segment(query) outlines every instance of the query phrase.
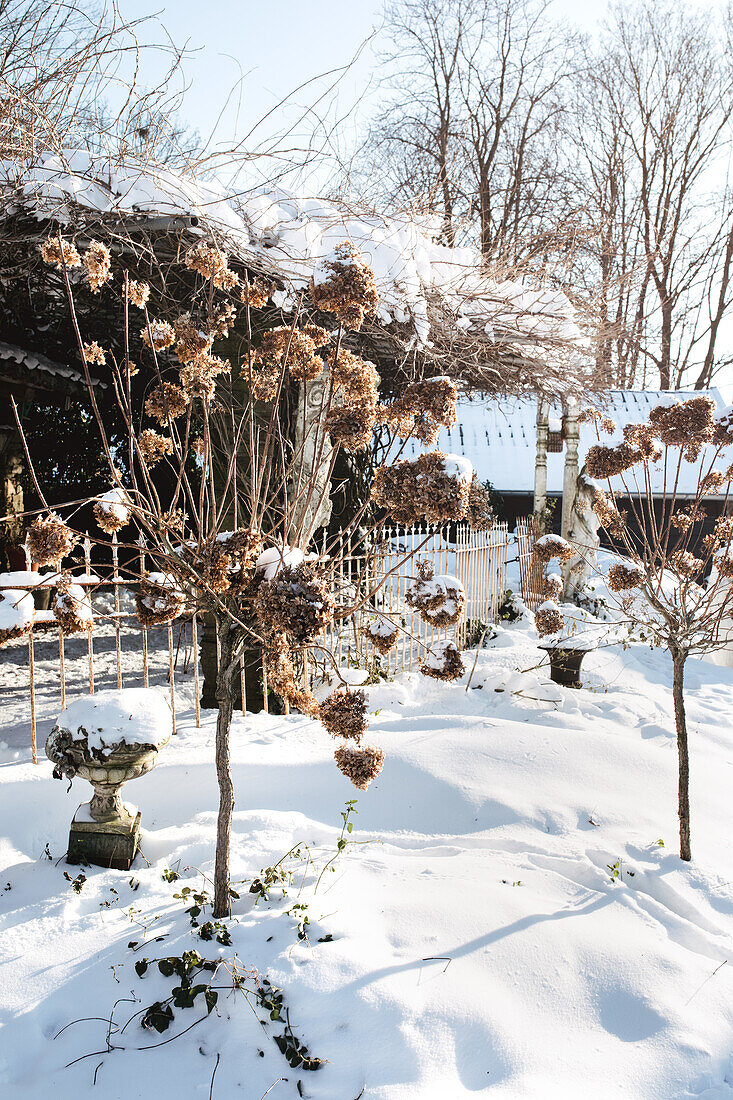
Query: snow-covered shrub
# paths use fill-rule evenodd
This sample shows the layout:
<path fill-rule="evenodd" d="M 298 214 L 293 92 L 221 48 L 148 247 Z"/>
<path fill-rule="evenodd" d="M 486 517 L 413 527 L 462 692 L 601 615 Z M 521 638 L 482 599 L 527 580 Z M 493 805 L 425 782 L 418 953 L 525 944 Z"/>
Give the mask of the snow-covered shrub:
<path fill-rule="evenodd" d="M 140 580 L 136 596 L 137 615 L 143 626 L 155 626 L 169 623 L 179 616 L 183 610 L 185 601 L 184 594 L 178 587 L 174 575 L 153 571 L 143 576 Z"/>
<path fill-rule="evenodd" d="M 457 623 L 465 604 L 465 591 L 460 581 L 455 577 L 447 575 L 434 576 L 432 564 L 424 559 L 417 563 L 418 576 L 405 591 L 405 601 L 414 610 L 418 612 L 421 619 L 430 625 L 437 627 L 443 627 Z"/>
<path fill-rule="evenodd" d="M 78 539 L 74 533 L 55 512 L 50 512 L 45 516 L 37 516 L 29 527 L 26 536 L 25 544 L 32 561 L 40 566 L 55 564 L 70 553 Z"/>
<path fill-rule="evenodd" d="M 460 678 L 466 670 L 462 660 L 460 652 L 454 642 L 449 640 L 435 642 L 427 652 L 420 666 L 420 672 L 428 677 L 445 681 L 450 681 Z"/>
<path fill-rule="evenodd" d="M 17 589 L 6 589 L 0 593 L 0 646 L 26 633 L 33 621 L 35 608 L 33 597 L 28 591 Z"/>
<path fill-rule="evenodd" d="M 343 242 L 335 248 L 331 254 L 319 262 L 313 274 L 312 297 L 317 308 L 335 314 L 347 329 L 360 329 L 364 320 L 377 310 L 378 296 L 373 271 L 363 260 L 360 251 L 348 242 Z"/>
<path fill-rule="evenodd" d="M 172 734 L 172 714 L 167 698 L 154 688 L 128 688 L 115 690 L 106 690 L 78 699 L 65 708 L 58 717 L 46 745 L 47 754 L 54 764 L 53 774 L 55 778 L 73 779 L 82 763 L 92 760 L 106 761 L 117 752 L 131 749 L 146 748 L 157 749 L 168 742 Z"/>

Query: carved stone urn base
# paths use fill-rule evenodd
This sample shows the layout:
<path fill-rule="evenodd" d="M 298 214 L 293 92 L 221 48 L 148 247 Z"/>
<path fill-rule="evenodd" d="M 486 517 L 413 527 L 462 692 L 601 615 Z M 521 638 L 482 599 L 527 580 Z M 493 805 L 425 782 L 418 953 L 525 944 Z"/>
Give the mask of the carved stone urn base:
<path fill-rule="evenodd" d="M 82 803 L 77 810 L 70 828 L 67 864 L 89 864 L 126 871 L 130 869 L 139 848 L 141 815 L 137 807 L 127 803 L 123 805 L 123 813 L 117 818 L 105 821 L 95 819 L 91 813 L 92 803 Z"/>

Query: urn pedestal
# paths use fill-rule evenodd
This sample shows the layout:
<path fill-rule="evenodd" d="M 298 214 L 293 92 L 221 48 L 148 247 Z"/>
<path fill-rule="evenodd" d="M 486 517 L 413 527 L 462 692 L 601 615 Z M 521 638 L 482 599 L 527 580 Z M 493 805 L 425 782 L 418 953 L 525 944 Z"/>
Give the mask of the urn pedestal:
<path fill-rule="evenodd" d="M 136 806 L 122 802 L 120 790 L 123 783 L 147 773 L 155 764 L 158 750 L 147 746 L 117 749 L 104 761 L 92 760 L 81 763 L 77 773 L 92 784 L 95 792 L 90 802 L 81 804 L 77 810 L 70 828 L 67 862 L 71 864 L 90 864 L 128 871 L 139 849 L 141 815 Z"/>
<path fill-rule="evenodd" d="M 550 660 L 550 677 L 552 681 L 562 686 L 575 689 L 581 688 L 580 672 L 582 661 L 588 650 L 546 646 L 538 647 L 548 653 Z"/>

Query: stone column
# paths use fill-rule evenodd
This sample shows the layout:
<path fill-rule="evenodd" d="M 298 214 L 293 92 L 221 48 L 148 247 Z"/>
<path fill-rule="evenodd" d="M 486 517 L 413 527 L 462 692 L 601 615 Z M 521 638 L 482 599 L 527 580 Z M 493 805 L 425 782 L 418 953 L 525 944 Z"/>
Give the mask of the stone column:
<path fill-rule="evenodd" d="M 573 510 L 578 489 L 579 460 L 578 456 L 580 428 L 577 417 L 578 411 L 575 403 L 569 403 L 564 418 L 564 436 L 565 452 L 562 507 L 561 534 L 563 538 L 569 539 L 572 522 Z"/>

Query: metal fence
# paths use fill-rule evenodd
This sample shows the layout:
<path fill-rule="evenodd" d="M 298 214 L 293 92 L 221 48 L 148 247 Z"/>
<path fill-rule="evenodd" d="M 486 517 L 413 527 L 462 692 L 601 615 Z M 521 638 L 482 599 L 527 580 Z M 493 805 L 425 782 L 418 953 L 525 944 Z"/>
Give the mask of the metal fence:
<path fill-rule="evenodd" d="M 452 528 L 393 526 L 385 529 L 378 543 L 365 552 L 353 553 L 348 543 L 331 548 L 337 608 L 359 608 L 346 617 L 339 617 L 300 661 L 300 677 L 309 688 L 330 681 L 333 667 L 367 669 L 388 675 L 417 666 L 437 638 L 452 637 L 460 649 L 477 643 L 485 626 L 495 620 L 506 586 L 508 536 L 505 523 L 477 533 L 462 524 Z M 168 685 L 175 729 L 177 680 L 183 672 L 192 677 L 196 726 L 200 726 L 200 679 L 198 649 L 201 625 L 196 614 L 159 628 L 142 626 L 130 602 L 137 583 L 120 573 L 116 537 L 110 544 L 111 571 L 92 567 L 89 540 L 84 541 L 84 572 L 70 579 L 86 590 L 93 610 L 88 629 L 82 634 L 65 635 L 51 611 L 37 610 L 26 636 L 10 646 L 27 645 L 28 702 L 33 762 L 37 761 L 37 696 L 39 675 L 53 682 L 44 684 L 47 697 L 57 678 L 60 710 L 66 705 L 70 680 L 68 656 L 71 648 L 75 672 L 70 681 L 74 691 L 92 693 L 101 686 Z M 455 575 L 465 589 L 466 602 L 458 622 L 446 631 L 428 625 L 404 602 L 405 591 L 416 575 L 415 557 L 430 560 L 436 575 Z M 62 569 L 29 573 L 0 575 L 0 594 L 23 590 L 41 591 L 56 588 Z M 377 614 L 386 616 L 398 627 L 398 643 L 386 657 L 378 656 L 363 629 Z M 43 668 L 39 674 L 36 656 L 38 643 L 43 643 Z M 242 710 L 246 713 L 244 663 L 241 670 Z M 264 705 L 267 710 L 267 670 L 263 663 Z M 144 570 L 146 558 L 141 550 L 139 565 Z M 56 659 L 48 647 L 56 647 Z"/>

